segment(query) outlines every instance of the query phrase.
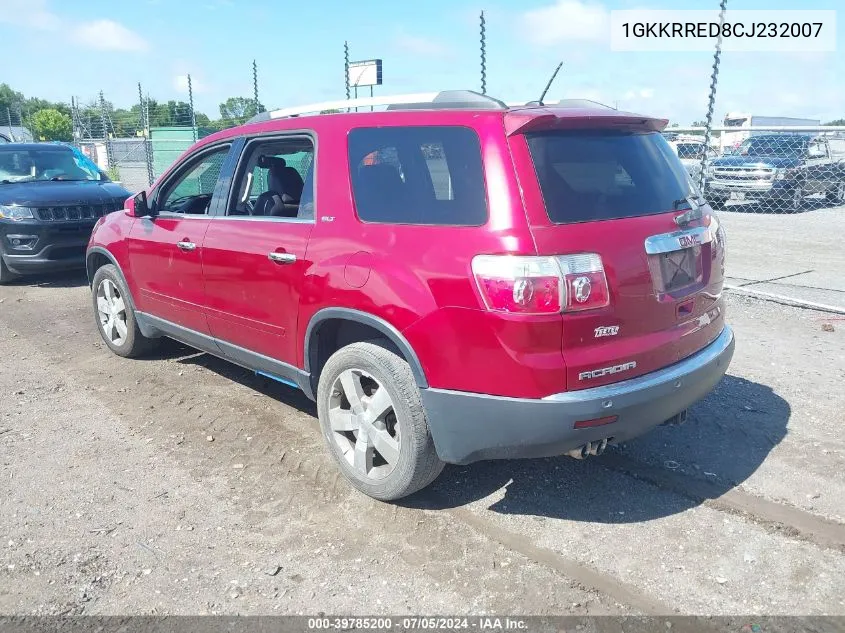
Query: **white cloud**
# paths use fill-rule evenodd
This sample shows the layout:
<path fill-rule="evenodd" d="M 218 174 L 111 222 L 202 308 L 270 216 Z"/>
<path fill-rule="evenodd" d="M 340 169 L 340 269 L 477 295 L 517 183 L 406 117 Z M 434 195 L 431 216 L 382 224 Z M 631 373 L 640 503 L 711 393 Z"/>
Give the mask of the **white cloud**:
<path fill-rule="evenodd" d="M 142 52 L 149 48 L 148 42 L 138 34 L 119 23 L 108 19 L 99 19 L 91 22 L 81 23 L 75 26 L 72 31 L 72 38 L 75 42 L 88 48 L 107 51 Z"/>
<path fill-rule="evenodd" d="M 398 48 L 414 55 L 430 57 L 443 57 L 449 55 L 450 49 L 445 44 L 435 39 L 421 36 L 411 35 L 403 32 L 394 37 L 394 44 Z"/>
<path fill-rule="evenodd" d="M 175 90 L 181 93 L 188 94 L 188 74 L 178 74 L 173 77 L 172 85 Z M 204 93 L 208 91 L 208 87 L 203 80 L 192 74 L 191 77 L 191 89 L 194 94 Z"/>
<path fill-rule="evenodd" d="M 623 98 L 626 100 L 634 100 L 638 99 L 643 100 L 648 100 L 653 98 L 654 94 L 654 90 L 650 88 L 641 88 L 634 90 L 629 90 L 624 94 Z"/>
<path fill-rule="evenodd" d="M 580 42 L 601 40 L 609 36 L 609 11 L 601 4 L 588 1 L 572 0 L 557 0 L 556 4 L 527 11 L 522 16 L 522 24 L 526 37 L 536 44 L 546 46 L 572 42 Z"/>
<path fill-rule="evenodd" d="M 46 0 L 0 0 L 0 22 L 36 29 L 52 31 L 58 29 L 61 23 L 59 17 L 50 11 L 47 6 Z"/>

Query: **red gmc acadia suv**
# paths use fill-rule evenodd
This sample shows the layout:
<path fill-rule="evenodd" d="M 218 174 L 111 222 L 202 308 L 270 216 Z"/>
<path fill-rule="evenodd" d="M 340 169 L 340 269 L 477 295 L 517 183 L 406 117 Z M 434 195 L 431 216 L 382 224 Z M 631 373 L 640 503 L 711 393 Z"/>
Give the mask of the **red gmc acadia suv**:
<path fill-rule="evenodd" d="M 150 189 L 127 201 L 126 209 L 98 220 L 86 254 L 97 325 L 107 345 L 119 356 L 135 357 L 150 349 L 161 336 L 169 337 L 297 388 L 316 401 L 320 424 L 330 453 L 351 485 L 377 499 L 394 500 L 423 488 L 437 477 L 445 462 L 463 464 L 485 459 L 600 454 L 610 444 L 630 439 L 663 422 L 682 419 L 687 408 L 711 391 L 725 373 L 734 351 L 733 332 L 724 323 L 723 289 L 725 233 L 661 134 L 666 122 L 584 101 L 514 107 L 469 91 L 385 98 L 386 111 L 301 115 L 324 109 L 326 104 L 264 113 L 251 123 L 206 137 L 189 149 Z"/>

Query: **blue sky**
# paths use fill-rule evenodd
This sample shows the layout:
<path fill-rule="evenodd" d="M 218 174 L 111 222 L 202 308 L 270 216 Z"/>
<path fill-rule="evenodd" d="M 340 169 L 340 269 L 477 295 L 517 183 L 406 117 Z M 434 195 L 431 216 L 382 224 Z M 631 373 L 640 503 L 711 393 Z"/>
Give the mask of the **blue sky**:
<path fill-rule="evenodd" d="M 260 98 L 269 108 L 344 97 L 342 45 L 348 39 L 353 60 L 377 57 L 384 59 L 384 94 L 462 88 L 479 89 L 478 14 L 483 7 L 487 16 L 488 92 L 507 100 L 536 98 L 559 59 L 565 63 L 550 96 L 594 98 L 622 108 L 666 117 L 685 125 L 705 115 L 712 55 L 708 53 L 648 53 L 610 52 L 606 26 L 609 10 L 626 8 L 675 9 L 709 9 L 718 5 L 717 0 L 399 0 L 179 0 L 0 0 L 0 17 L 5 53 L 1 80 L 26 94 L 68 102 L 72 95 L 89 101 L 101 90 L 118 106 L 128 107 L 137 102 L 137 81 L 156 100 L 186 99 L 185 74 L 192 74 L 197 108 L 215 118 L 218 104 L 228 96 L 251 96 L 251 63 L 258 60 Z M 715 115 L 737 110 L 769 115 L 788 115 L 827 119 L 845 117 L 845 53 L 724 53 Z M 842 0 L 729 0 L 733 9 L 838 9 Z M 840 11 L 837 44 L 845 47 L 845 13 Z"/>

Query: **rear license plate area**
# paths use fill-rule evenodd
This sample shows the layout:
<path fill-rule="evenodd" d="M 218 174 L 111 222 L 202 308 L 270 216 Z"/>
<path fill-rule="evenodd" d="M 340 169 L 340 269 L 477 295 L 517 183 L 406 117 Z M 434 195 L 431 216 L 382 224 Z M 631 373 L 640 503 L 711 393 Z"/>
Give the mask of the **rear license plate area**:
<path fill-rule="evenodd" d="M 659 294 L 678 295 L 684 294 L 684 291 L 701 285 L 703 281 L 702 248 L 699 244 L 693 247 L 671 251 L 650 256 L 650 262 L 656 288 Z"/>

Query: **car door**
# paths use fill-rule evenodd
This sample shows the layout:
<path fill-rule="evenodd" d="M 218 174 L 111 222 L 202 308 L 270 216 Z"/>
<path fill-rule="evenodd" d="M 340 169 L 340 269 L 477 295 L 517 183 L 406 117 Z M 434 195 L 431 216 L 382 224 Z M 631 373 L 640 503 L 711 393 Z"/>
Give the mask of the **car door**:
<path fill-rule="evenodd" d="M 313 185 L 315 136 L 309 132 L 289 135 L 253 138 L 247 142 L 239 160 L 226 205 L 209 225 L 203 245 L 203 265 L 209 327 L 219 346 L 226 354 L 242 364 L 284 374 L 286 370 L 268 359 L 295 366 L 297 349 L 297 319 L 302 285 L 310 264 L 307 258 L 308 243 L 314 224 L 314 204 Z"/>
<path fill-rule="evenodd" d="M 139 295 L 136 299 L 140 310 L 181 329 L 208 336 L 209 329 L 205 314 L 205 298 L 202 269 L 202 245 L 211 217 L 210 211 L 216 203 L 215 192 L 223 165 L 231 149 L 231 143 L 201 149 L 182 161 L 160 184 L 150 195 L 150 204 L 157 213 L 156 217 L 140 219 L 134 223 L 127 241 L 133 275 L 139 287 Z"/>

